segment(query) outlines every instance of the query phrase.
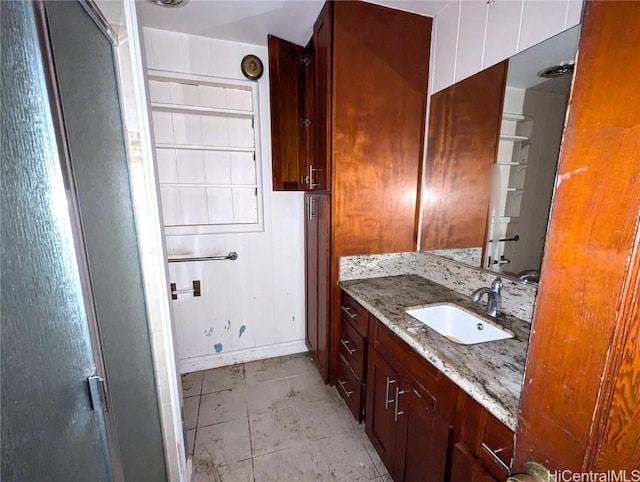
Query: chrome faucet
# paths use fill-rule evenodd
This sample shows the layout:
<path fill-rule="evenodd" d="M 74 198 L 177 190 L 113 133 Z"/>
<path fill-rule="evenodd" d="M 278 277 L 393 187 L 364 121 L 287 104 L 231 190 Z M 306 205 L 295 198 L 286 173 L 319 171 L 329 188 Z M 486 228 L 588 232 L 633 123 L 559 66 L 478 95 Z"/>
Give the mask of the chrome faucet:
<path fill-rule="evenodd" d="M 502 282 L 500 277 L 497 277 L 492 283 L 490 288 L 486 287 L 483 287 L 476 290 L 471 294 L 471 299 L 476 302 L 485 294 L 487 295 L 487 304 L 486 311 L 489 316 L 495 317 L 500 313 Z"/>

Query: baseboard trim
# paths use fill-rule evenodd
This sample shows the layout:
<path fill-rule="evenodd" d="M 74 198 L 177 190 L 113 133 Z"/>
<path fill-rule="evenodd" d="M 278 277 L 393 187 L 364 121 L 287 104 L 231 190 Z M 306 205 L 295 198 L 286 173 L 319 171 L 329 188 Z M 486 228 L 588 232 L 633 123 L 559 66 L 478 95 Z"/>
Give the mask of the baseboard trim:
<path fill-rule="evenodd" d="M 306 346 L 304 340 L 297 340 L 292 342 L 287 342 L 224 353 L 183 359 L 179 360 L 180 371 L 182 374 L 236 364 L 274 357 L 300 353 L 308 351 Z"/>

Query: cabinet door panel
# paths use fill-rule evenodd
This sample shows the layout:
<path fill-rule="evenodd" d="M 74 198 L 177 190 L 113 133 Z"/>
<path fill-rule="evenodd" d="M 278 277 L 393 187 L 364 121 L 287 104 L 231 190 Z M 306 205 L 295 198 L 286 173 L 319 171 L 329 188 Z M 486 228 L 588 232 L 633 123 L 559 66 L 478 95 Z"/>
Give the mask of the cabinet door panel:
<path fill-rule="evenodd" d="M 483 66 L 485 68 L 509 58 L 517 52 L 519 28 L 522 11 L 522 0 L 496 0 L 489 5 L 487 20 Z"/>
<path fill-rule="evenodd" d="M 484 1 L 465 1 L 460 3 L 460 12 L 456 61 L 455 78 L 455 82 L 462 80 L 482 70 L 483 49 L 488 4 Z"/>
<path fill-rule="evenodd" d="M 378 355 L 376 351 L 370 348 L 368 354 L 367 389 L 366 397 L 365 428 L 368 436 L 389 472 L 393 474 L 396 443 L 396 423 L 394 417 L 395 401 L 394 396 L 396 387 L 400 381 L 398 375 L 386 361 Z"/>
<path fill-rule="evenodd" d="M 318 286 L 319 282 L 318 263 L 318 223 L 317 218 L 312 215 L 314 201 L 314 197 L 305 193 L 305 257 L 306 279 L 306 314 L 305 341 L 311 355 L 317 361 L 318 339 Z"/>
<path fill-rule="evenodd" d="M 331 142 L 331 92 L 332 64 L 331 60 L 332 46 L 332 22 L 333 2 L 326 2 L 314 26 L 313 39 L 315 64 L 314 68 L 315 112 L 315 150 L 314 159 L 311 160 L 311 189 L 330 190 Z"/>
<path fill-rule="evenodd" d="M 306 269 L 306 328 L 305 341 L 323 379 L 327 382 L 329 375 L 329 355 L 328 351 L 329 335 L 329 225 L 328 219 L 329 207 L 329 197 L 325 194 L 315 194 L 305 193 L 305 247 Z"/>
<path fill-rule="evenodd" d="M 477 461 L 463 443 L 459 443 L 454 445 L 451 459 L 450 482 L 497 482 L 484 468 L 481 463 Z"/>
<path fill-rule="evenodd" d="M 436 24 L 434 58 L 434 67 L 432 93 L 435 93 L 448 87 L 454 83 L 454 76 L 456 57 L 457 36 L 459 17 L 459 4 L 456 2 L 452 2 L 438 13 Z"/>
<path fill-rule="evenodd" d="M 565 23 L 568 4 L 568 0 L 525 0 L 524 4 L 518 51 L 522 51 L 561 32 L 565 29 Z"/>
<path fill-rule="evenodd" d="M 300 59 L 306 55 L 306 50 L 302 47 L 270 35 L 268 39 L 271 117 L 273 190 L 304 190 L 306 185 L 302 183 L 301 176 L 305 175 L 306 166 L 305 151 L 306 147 L 305 132 L 301 121 L 305 116 L 305 97 L 306 93 L 305 80 L 305 65 Z"/>
<path fill-rule="evenodd" d="M 418 384 L 413 383 L 405 388 L 401 399 L 400 410 L 402 414 L 399 419 L 405 418 L 401 427 L 407 427 L 397 444 L 394 480 L 399 481 L 411 481 L 420 482 L 425 480 L 425 474 L 429 474 L 429 482 L 444 482 L 445 477 L 447 453 L 453 426 L 434 411 L 436 400 L 432 395 Z"/>
<path fill-rule="evenodd" d="M 503 62 L 464 80 L 433 96 L 431 100 L 425 182 L 425 189 L 430 193 L 424 203 L 421 250 L 475 247 L 484 246 L 490 198 L 491 174 L 497 152 L 507 68 L 507 63 Z"/>
<path fill-rule="evenodd" d="M 317 360 L 321 375 L 326 383 L 329 379 L 329 308 L 330 286 L 329 282 L 330 272 L 330 248 L 329 244 L 330 240 L 330 225 L 329 221 L 330 205 L 330 198 L 328 194 L 317 194 L 312 196 L 315 200 L 315 209 L 312 213 L 318 223 L 318 306 L 317 310 L 318 316 L 318 337 Z"/>

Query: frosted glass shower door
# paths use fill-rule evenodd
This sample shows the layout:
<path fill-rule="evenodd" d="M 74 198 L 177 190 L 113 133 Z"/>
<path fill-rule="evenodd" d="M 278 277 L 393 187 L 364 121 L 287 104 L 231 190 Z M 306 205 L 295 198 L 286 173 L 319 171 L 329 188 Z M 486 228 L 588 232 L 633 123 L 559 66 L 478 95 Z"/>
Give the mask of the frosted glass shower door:
<path fill-rule="evenodd" d="M 113 480 L 103 411 L 93 410 L 87 387 L 87 377 L 95 373 L 96 367 L 67 206 L 65 192 L 42 63 L 34 12 L 31 2 L 0 2 L 2 58 L 0 100 L 2 107 L 1 133 L 1 302 L 1 477 L 4 482 L 41 481 L 100 482 Z"/>

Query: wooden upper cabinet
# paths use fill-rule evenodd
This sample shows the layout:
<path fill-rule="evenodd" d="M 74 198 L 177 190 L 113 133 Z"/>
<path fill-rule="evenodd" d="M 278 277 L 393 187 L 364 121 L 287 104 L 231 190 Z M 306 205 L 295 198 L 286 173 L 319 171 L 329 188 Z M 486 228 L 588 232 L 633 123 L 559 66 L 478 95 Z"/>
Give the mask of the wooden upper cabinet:
<path fill-rule="evenodd" d="M 314 156 L 309 161 L 312 189 L 330 190 L 331 162 L 331 122 L 332 60 L 333 30 L 332 26 L 333 18 L 333 2 L 326 2 L 314 26 L 312 42 L 313 48 L 313 87 L 315 135 Z"/>
<path fill-rule="evenodd" d="M 416 226 L 417 202 L 424 146 L 424 135 L 432 19 L 364 2 L 339 1 L 334 3 L 332 85 L 332 220 L 334 224 L 333 243 L 337 255 L 411 251 L 416 249 L 417 231 Z"/>
<path fill-rule="evenodd" d="M 507 70 L 507 60 L 431 96 L 425 183 L 423 189 L 423 219 L 420 250 L 474 247 L 484 247 L 488 222 L 491 188 L 491 173 L 497 154 Z"/>
<path fill-rule="evenodd" d="M 310 60 L 309 52 L 305 48 L 273 36 L 269 34 L 268 39 L 271 118 L 273 188 L 277 191 L 305 190 L 307 185 L 305 182 L 307 141 L 306 134 L 310 121 L 306 116 L 307 105 L 306 92 L 306 70 Z"/>

